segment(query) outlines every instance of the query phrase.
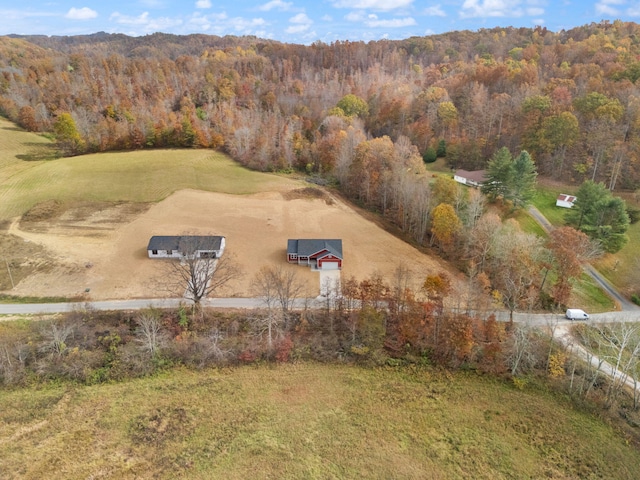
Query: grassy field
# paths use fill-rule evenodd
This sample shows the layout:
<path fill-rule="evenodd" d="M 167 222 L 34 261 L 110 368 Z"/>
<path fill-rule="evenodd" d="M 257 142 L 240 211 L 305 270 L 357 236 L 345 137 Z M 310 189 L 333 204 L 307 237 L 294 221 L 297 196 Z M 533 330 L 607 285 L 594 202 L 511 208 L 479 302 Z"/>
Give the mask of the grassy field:
<path fill-rule="evenodd" d="M 0 118 L 0 221 L 22 214 L 35 205 L 48 200 L 57 200 L 63 203 L 128 201 L 133 202 L 155 202 L 163 199 L 175 191 L 189 188 L 223 193 L 244 194 L 275 190 L 288 180 L 274 175 L 270 176 L 243 168 L 224 155 L 210 150 L 148 150 L 128 152 L 113 152 L 52 160 L 49 141 L 35 134 L 19 131 L 10 122 Z M 25 154 L 25 146 L 34 152 Z"/>
<path fill-rule="evenodd" d="M 568 209 L 566 209 L 556 206 L 556 200 L 558 195 L 562 193 L 569 194 L 573 194 L 576 187 L 569 187 L 567 188 L 555 185 L 543 184 L 539 184 L 534 198 L 532 202 L 535 207 L 548 219 L 551 224 L 557 227 L 565 225 L 564 216 Z"/>
<path fill-rule="evenodd" d="M 586 478 L 635 479 L 640 468 L 640 452 L 611 428 L 587 413 L 578 411 L 561 399 L 471 375 L 448 375 L 406 368 L 372 370 L 349 366 L 305 364 L 203 371 L 175 370 L 156 377 L 116 384 L 89 387 L 51 385 L 40 388 L 0 392 L 0 471 L 4 479 L 48 477 L 55 471 L 57 478 L 216 478 L 235 479 L 258 478 L 384 478 L 483 479 L 510 478 Z"/>

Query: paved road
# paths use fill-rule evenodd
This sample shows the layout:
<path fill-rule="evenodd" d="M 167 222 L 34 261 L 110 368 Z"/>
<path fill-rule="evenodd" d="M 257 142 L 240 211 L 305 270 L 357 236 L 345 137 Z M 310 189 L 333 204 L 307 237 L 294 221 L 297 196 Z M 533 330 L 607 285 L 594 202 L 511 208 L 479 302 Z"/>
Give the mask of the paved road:
<path fill-rule="evenodd" d="M 61 313 L 88 310 L 136 310 L 148 308 L 176 308 L 182 305 L 191 305 L 191 302 L 183 298 L 171 298 L 169 299 L 151 299 L 117 300 L 58 303 L 20 304 L 0 304 L 0 315 L 8 315 L 25 314 L 32 315 Z M 264 306 L 264 302 L 258 298 L 234 298 L 218 298 L 204 299 L 201 303 L 204 307 L 225 308 L 254 309 Z M 293 304 L 294 308 L 302 308 L 306 306 L 317 307 L 322 306 L 327 299 L 318 298 L 298 299 Z"/>
<path fill-rule="evenodd" d="M 587 264 L 583 267 L 585 272 L 594 279 L 599 286 L 611 297 L 618 303 L 622 311 L 636 312 L 640 312 L 640 307 L 629 301 L 617 291 L 615 287 L 601 274 L 592 266 Z M 531 215 L 548 234 L 554 227 L 536 207 L 531 206 L 527 209 Z"/>

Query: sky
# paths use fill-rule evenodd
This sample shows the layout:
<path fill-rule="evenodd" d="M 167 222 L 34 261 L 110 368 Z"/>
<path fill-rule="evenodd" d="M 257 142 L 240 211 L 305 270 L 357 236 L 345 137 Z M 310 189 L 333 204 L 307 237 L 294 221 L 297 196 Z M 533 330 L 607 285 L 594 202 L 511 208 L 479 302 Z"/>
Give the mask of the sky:
<path fill-rule="evenodd" d="M 30 0 L 24 3 L 0 0 L 0 35 L 14 34 L 33 35 L 79 35 L 103 32 L 140 36 L 160 32 L 182 35 L 194 33 L 217 35 L 250 35 L 291 43 L 310 44 L 316 41 L 330 43 L 338 40 L 365 41 L 384 39 L 399 39 L 443 33 L 450 31 L 500 27 L 528 27 L 543 26 L 554 32 L 604 20 L 640 21 L 640 0 L 217 0 L 71 0 Z"/>

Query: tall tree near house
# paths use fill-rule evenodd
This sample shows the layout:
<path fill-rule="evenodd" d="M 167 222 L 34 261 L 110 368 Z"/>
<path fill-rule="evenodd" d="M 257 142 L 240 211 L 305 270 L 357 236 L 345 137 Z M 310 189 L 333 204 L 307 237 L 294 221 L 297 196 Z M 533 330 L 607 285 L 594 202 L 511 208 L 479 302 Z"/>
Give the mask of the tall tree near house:
<path fill-rule="evenodd" d="M 507 198 L 512 201 L 514 208 L 519 208 L 524 207 L 530 203 L 535 194 L 535 190 L 537 174 L 535 165 L 528 152 L 522 151 L 514 161 L 512 167 L 511 182 L 509 186 L 509 192 Z"/>
<path fill-rule="evenodd" d="M 179 250 L 183 257 L 179 260 L 165 260 L 162 268 L 164 277 L 163 281 L 170 292 L 191 299 L 195 306 L 199 307 L 203 299 L 210 296 L 224 287 L 230 282 L 242 276 L 242 269 L 233 255 L 227 251 L 219 258 L 213 258 L 208 256 L 200 257 L 197 252 L 206 248 L 202 245 L 203 240 L 195 236 L 185 236 L 179 244 Z"/>
<path fill-rule="evenodd" d="M 512 202 L 513 208 L 521 208 L 527 205 L 534 196 L 537 174 L 537 169 L 528 152 L 523 150 L 514 160 L 507 148 L 504 147 L 494 154 L 487 167 L 486 180 L 481 188 L 482 192 L 489 196 L 493 201 L 501 196 L 504 200 Z"/>
<path fill-rule="evenodd" d="M 614 253 L 620 250 L 628 241 L 627 232 L 630 222 L 625 203 L 621 198 L 613 196 L 603 183 L 597 183 L 588 180 L 583 183 L 576 193 L 577 198 L 572 209 L 565 216 L 565 220 L 571 225 L 585 233 L 591 238 L 600 242 L 606 252 Z"/>
<path fill-rule="evenodd" d="M 512 173 L 513 175 L 512 164 L 513 160 L 510 151 L 505 147 L 503 147 L 496 152 L 488 163 L 487 170 L 485 175 L 487 179 L 483 184 L 481 188 L 482 193 L 489 196 L 490 200 L 495 200 L 500 197 L 507 197 L 509 190 L 509 186 L 512 181 Z"/>

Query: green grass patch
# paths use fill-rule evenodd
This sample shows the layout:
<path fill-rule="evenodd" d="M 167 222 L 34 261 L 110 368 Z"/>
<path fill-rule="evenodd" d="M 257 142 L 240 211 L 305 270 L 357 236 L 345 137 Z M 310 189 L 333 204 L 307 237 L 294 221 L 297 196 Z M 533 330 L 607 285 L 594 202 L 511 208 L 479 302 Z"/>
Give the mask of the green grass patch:
<path fill-rule="evenodd" d="M 202 371 L 174 370 L 155 377 L 116 384 L 84 387 L 57 385 L 0 392 L 0 458 L 7 478 L 47 478 L 53 470 L 62 478 L 232 478 L 436 478 L 459 479 L 532 478 L 635 478 L 640 468 L 640 452 L 629 444 L 617 431 L 600 420 L 547 393 L 516 389 L 511 385 L 471 375 L 446 375 L 427 370 L 405 368 L 372 370 L 348 366 L 303 364 Z"/>
<path fill-rule="evenodd" d="M 568 209 L 556 206 L 556 200 L 558 195 L 562 193 L 571 194 L 575 187 L 571 187 L 567 188 L 554 186 L 542 185 L 538 184 L 536 194 L 531 202 L 549 221 L 553 225 L 557 227 L 565 225 L 564 216 Z"/>
<path fill-rule="evenodd" d="M 210 150 L 197 149 L 173 150 L 147 150 L 127 152 L 112 152 L 57 159 L 53 161 L 38 159 L 28 160 L 24 158 L 24 152 L 29 150 L 31 144 L 36 144 L 40 148 L 50 148 L 49 141 L 37 135 L 21 131 L 5 120 L 0 119 L 0 201 L 0 221 L 22 214 L 41 202 L 56 201 L 63 203 L 88 202 L 156 202 L 181 189 L 193 189 L 234 194 L 247 194 L 275 190 L 293 181 L 284 177 L 251 171 L 237 164 L 226 155 Z"/>
<path fill-rule="evenodd" d="M 434 162 L 424 164 L 427 171 L 429 172 L 443 174 L 447 174 L 453 177 L 453 173 L 451 168 L 448 164 L 446 158 L 440 157 Z"/>
<path fill-rule="evenodd" d="M 640 251 L 640 222 L 630 226 L 627 234 L 629 238 L 629 242 L 620 251 L 613 255 L 609 254 L 605 256 L 594 264 L 594 265 L 610 282 L 620 289 L 629 293 L 640 293 L 640 258 L 638 254 Z"/>
<path fill-rule="evenodd" d="M 572 301 L 574 305 L 580 305 L 581 308 L 589 312 L 596 313 L 601 312 L 614 311 L 616 307 L 615 302 L 599 286 L 589 275 L 583 273 L 579 279 L 574 285 L 572 295 Z"/>
<path fill-rule="evenodd" d="M 524 232 L 530 233 L 545 238 L 547 237 L 547 233 L 544 230 L 539 224 L 532 216 L 528 214 L 526 210 L 519 210 L 512 215 L 512 216 L 518 223 Z"/>

